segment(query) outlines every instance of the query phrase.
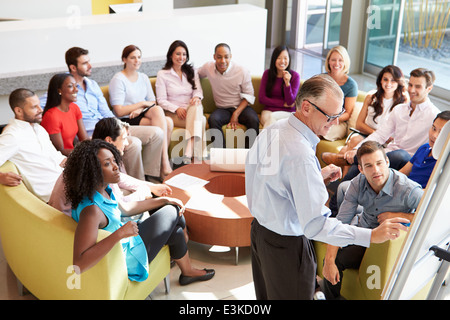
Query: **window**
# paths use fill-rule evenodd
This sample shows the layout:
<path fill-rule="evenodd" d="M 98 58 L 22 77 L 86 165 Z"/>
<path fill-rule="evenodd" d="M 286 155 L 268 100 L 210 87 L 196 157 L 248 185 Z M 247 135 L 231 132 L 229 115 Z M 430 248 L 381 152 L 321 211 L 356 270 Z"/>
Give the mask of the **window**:
<path fill-rule="evenodd" d="M 371 0 L 368 12 L 368 25 L 366 51 L 364 71 L 374 74 L 378 73 L 380 69 L 389 64 L 394 64 L 400 67 L 407 77 L 414 68 L 425 67 L 436 73 L 436 78 L 434 94 L 438 96 L 444 97 L 444 88 L 448 97 L 450 78 L 449 66 L 450 62 L 450 0 L 429 1 L 415 0 Z"/>
<path fill-rule="evenodd" d="M 290 43 L 295 43 L 295 49 L 304 49 L 318 55 L 325 56 L 329 49 L 339 44 L 340 29 L 342 13 L 343 0 L 309 0 L 305 1 L 288 1 L 288 17 L 292 14 L 293 20 L 298 20 L 298 23 L 296 24 L 297 30 L 287 30 L 294 31 L 296 39 Z M 292 24 L 287 24 L 288 29 Z"/>

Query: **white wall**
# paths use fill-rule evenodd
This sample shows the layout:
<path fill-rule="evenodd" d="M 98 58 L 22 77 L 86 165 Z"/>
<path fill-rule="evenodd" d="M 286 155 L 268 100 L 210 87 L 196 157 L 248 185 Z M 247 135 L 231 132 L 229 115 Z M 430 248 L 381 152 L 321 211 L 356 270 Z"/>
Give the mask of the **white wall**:
<path fill-rule="evenodd" d="M 174 0 L 162 0 L 164 1 L 158 0 L 142 0 L 143 6 L 143 10 L 147 12 L 152 11 L 169 11 L 173 9 L 174 7 Z M 134 2 L 138 2 L 140 1 L 136 1 Z"/>
<path fill-rule="evenodd" d="M 91 0 L 59 0 L 55 1 L 47 0 L 42 1 L 30 0 L 0 0 L 0 19 L 44 19 L 69 16 L 73 14 L 86 15 L 92 14 L 92 9 Z"/>
<path fill-rule="evenodd" d="M 65 67 L 64 54 L 67 49 L 73 46 L 80 46 L 89 49 L 91 58 L 94 63 L 120 62 L 122 48 L 131 43 L 138 45 L 142 49 L 144 58 L 149 58 L 165 56 L 170 43 L 177 39 L 184 40 L 188 45 L 192 60 L 197 66 L 212 58 L 214 46 L 220 42 L 230 43 L 234 58 L 244 64 L 254 73 L 261 73 L 264 67 L 265 45 L 266 10 L 250 5 L 228 5 L 221 6 L 194 8 L 144 13 L 90 16 L 81 16 L 76 19 L 58 18 L 36 20 L 4 22 L 0 23 L 0 42 L 2 46 L 0 53 L 0 77 L 10 74 L 28 74 L 38 73 L 44 70 Z"/>
<path fill-rule="evenodd" d="M 266 9 L 245 4 L 170 10 L 166 7 L 158 8 L 161 10 L 146 10 L 142 13 L 92 16 L 79 16 L 71 18 L 56 18 L 22 21 L 0 22 L 0 42 L 2 46 L 0 53 L 0 78 L 17 75 L 37 74 L 50 70 L 66 70 L 64 54 L 67 49 L 73 46 L 79 46 L 89 49 L 92 64 L 120 63 L 121 50 L 127 45 L 136 44 L 142 49 L 143 57 L 148 59 L 165 56 L 169 46 L 176 38 L 186 42 L 190 50 L 191 62 L 197 67 L 212 59 L 214 47 L 218 42 L 227 42 L 231 47 L 233 54 L 233 60 L 246 66 L 252 74 L 259 75 L 263 74 L 265 57 Z M 1 117 L 9 107 L 4 98 L 0 100 L 0 124 L 8 121 Z"/>

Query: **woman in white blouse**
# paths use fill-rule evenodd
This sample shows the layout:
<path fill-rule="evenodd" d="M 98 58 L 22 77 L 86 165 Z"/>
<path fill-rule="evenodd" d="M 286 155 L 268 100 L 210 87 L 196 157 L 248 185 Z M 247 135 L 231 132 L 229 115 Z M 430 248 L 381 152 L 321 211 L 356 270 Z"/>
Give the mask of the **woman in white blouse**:
<path fill-rule="evenodd" d="M 356 127 L 360 134 L 353 135 L 349 142 L 349 147 L 350 149 L 354 147 L 366 137 L 378 129 L 379 125 L 387 119 L 391 111 L 399 104 L 405 103 L 408 99 L 405 85 L 403 73 L 399 67 L 393 65 L 389 65 L 382 69 L 379 74 L 376 81 L 377 89 L 373 94 L 368 94 L 365 99 L 363 106 L 357 118 Z"/>
<path fill-rule="evenodd" d="M 201 159 L 205 150 L 205 131 L 206 119 L 203 113 L 203 107 L 200 101 L 204 98 L 197 71 L 189 63 L 189 52 L 186 44 L 182 41 L 176 40 L 170 46 L 167 53 L 167 58 L 165 66 L 158 73 L 155 87 L 158 104 L 164 109 L 165 114 L 173 120 L 174 126 L 186 128 L 185 133 L 186 146 L 184 150 L 183 163 L 190 163 L 194 157 Z"/>
<path fill-rule="evenodd" d="M 357 119 L 356 128 L 360 133 L 353 134 L 346 144 L 338 154 L 329 153 L 327 152 L 322 154 L 322 160 L 328 164 L 346 165 L 346 160 L 343 158 L 346 151 L 352 149 L 356 146 L 366 137 L 375 131 L 382 122 L 386 121 L 391 111 L 399 104 L 406 103 L 408 99 L 404 79 L 403 73 L 398 66 L 390 65 L 383 68 L 378 75 L 376 82 L 377 90 L 372 94 L 367 95 Z M 348 168 L 344 168 L 343 175 L 345 175 Z M 386 144 L 390 143 L 393 139 L 389 139 Z"/>
<path fill-rule="evenodd" d="M 148 76 L 138 71 L 141 65 L 142 52 L 136 45 L 129 45 L 123 49 L 122 56 L 122 60 L 124 63 L 124 69 L 114 75 L 109 84 L 110 103 L 116 116 L 131 125 L 150 125 L 159 127 L 163 130 L 164 136 L 161 163 L 161 179 L 172 172 L 168 154 L 168 141 L 171 136 L 173 128 L 173 123 L 171 119 L 165 116 L 162 108 L 156 104 L 156 99 Z"/>

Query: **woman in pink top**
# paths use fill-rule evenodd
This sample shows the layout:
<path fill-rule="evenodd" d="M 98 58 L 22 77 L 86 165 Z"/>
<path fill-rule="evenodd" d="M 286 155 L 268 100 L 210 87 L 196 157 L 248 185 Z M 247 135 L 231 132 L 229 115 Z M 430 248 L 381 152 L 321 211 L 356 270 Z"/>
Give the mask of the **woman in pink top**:
<path fill-rule="evenodd" d="M 72 75 L 66 73 L 54 75 L 49 82 L 47 103 L 44 109 L 41 124 L 49 134 L 51 140 L 56 149 L 66 156 L 70 154 L 74 147 L 74 140 L 77 135 L 79 142 L 89 138 L 85 129 L 82 119 L 82 114 L 79 108 L 76 104 L 78 91 L 75 80 Z"/>
<path fill-rule="evenodd" d="M 157 99 L 158 104 L 165 110 L 165 114 L 173 120 L 174 126 L 186 128 L 185 133 L 186 146 L 184 150 L 183 163 L 190 163 L 194 157 L 201 159 L 205 150 L 205 131 L 206 119 L 203 114 L 203 107 L 200 101 L 204 98 L 197 71 L 188 63 L 189 59 L 189 52 L 187 46 L 183 41 L 177 40 L 171 44 L 167 53 L 167 60 L 163 69 L 158 72 L 155 86 Z"/>

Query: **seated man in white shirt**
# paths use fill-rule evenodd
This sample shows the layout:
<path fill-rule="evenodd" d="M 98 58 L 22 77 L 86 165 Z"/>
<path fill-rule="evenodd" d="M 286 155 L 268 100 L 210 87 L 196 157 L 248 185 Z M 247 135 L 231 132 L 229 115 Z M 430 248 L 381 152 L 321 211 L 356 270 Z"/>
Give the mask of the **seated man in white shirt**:
<path fill-rule="evenodd" d="M 411 71 L 408 86 L 408 91 L 410 98 L 410 102 L 398 105 L 393 109 L 387 121 L 383 122 L 377 130 L 366 138 L 352 150 L 346 152 L 344 156 L 347 163 L 352 165 L 347 174 L 343 177 L 342 182 L 352 179 L 357 176 L 359 172 L 357 164 L 356 154 L 357 150 L 364 142 L 373 140 L 383 145 L 391 136 L 395 139 L 387 145 L 386 152 L 390 162 L 390 167 L 394 169 L 399 170 L 405 166 L 417 150 L 417 149 L 428 141 L 428 131 L 440 110 L 430 101 L 428 95 L 432 89 L 435 78 L 434 72 L 423 68 L 419 68 Z M 334 217 L 337 213 L 336 194 L 330 200 L 330 207 Z"/>
<path fill-rule="evenodd" d="M 8 179 L 10 185 L 15 185 L 22 179 L 27 188 L 40 199 L 47 202 L 56 181 L 62 172 L 66 157 L 56 150 L 51 141 L 47 132 L 40 124 L 42 117 L 42 110 L 39 103 L 39 99 L 33 91 L 21 88 L 15 90 L 10 94 L 9 103 L 14 113 L 15 118 L 11 119 L 0 136 L 0 165 L 3 165 L 8 160 L 14 163 L 18 169 L 20 177 L 6 173 L 5 179 Z"/>
<path fill-rule="evenodd" d="M 372 140 L 384 144 L 391 136 L 395 139 L 387 145 L 386 152 L 400 150 L 404 150 L 412 157 L 419 147 L 428 141 L 428 131 L 440 110 L 430 101 L 428 95 L 432 89 L 435 78 L 434 72 L 423 68 L 419 68 L 411 71 L 408 86 L 408 91 L 410 98 L 410 102 L 396 106 L 392 111 L 387 121 L 381 124 L 381 127 L 357 145 L 354 150 L 348 151 L 345 155 L 345 159 L 351 164 L 353 164 L 357 150 L 364 142 Z M 400 167 L 394 169 L 401 169 L 404 165 L 403 163 Z"/>
<path fill-rule="evenodd" d="M 215 103 L 217 108 L 208 119 L 209 127 L 215 129 L 213 133 L 215 137 L 213 144 L 215 148 L 226 148 L 226 142 L 222 130 L 222 125 L 227 125 L 227 129 L 237 130 L 239 124 L 244 124 L 247 128 L 245 143 L 246 148 L 251 147 L 256 137 L 259 133 L 259 119 L 257 113 L 250 105 L 254 103 L 255 99 L 253 87 L 250 72 L 241 66 L 231 62 L 232 55 L 230 47 L 227 44 L 221 43 L 215 47 L 214 61 L 205 63 L 198 71 L 200 78 L 207 77 L 210 81 Z M 234 137 L 233 140 L 227 143 L 234 145 Z M 216 134 L 221 135 L 216 137 Z"/>
<path fill-rule="evenodd" d="M 8 186 L 18 186 L 22 181 L 22 177 L 19 175 L 12 172 L 4 172 L 6 173 L 0 172 L 0 184 L 2 184 Z"/>

